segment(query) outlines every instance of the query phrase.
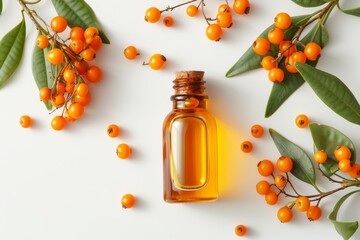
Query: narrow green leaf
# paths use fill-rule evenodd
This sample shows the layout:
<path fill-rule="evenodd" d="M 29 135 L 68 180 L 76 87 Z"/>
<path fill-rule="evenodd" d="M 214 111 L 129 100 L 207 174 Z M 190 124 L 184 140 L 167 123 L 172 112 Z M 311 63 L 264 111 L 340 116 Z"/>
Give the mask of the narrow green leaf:
<path fill-rule="evenodd" d="M 0 88 L 4 86 L 10 79 L 13 74 L 16 70 L 21 61 L 25 43 L 26 29 L 25 21 L 24 18 L 21 22 L 5 35 L 0 42 Z"/>
<path fill-rule="evenodd" d="M 291 0 L 295 3 L 303 7 L 313 7 L 320 6 L 326 3 L 325 1 L 321 0 Z"/>
<path fill-rule="evenodd" d="M 66 18 L 70 27 L 79 26 L 85 29 L 90 26 L 96 27 L 99 31 L 100 37 L 102 38 L 103 42 L 108 44 L 111 43 L 103 31 L 92 8 L 83 0 L 76 0 L 78 1 L 70 0 L 51 0 L 58 14 Z"/>
<path fill-rule="evenodd" d="M 352 155 L 350 160 L 354 163 L 356 160 L 356 151 L 355 146 L 351 140 L 344 134 L 338 130 L 332 127 L 315 123 L 311 123 L 309 127 L 311 132 L 312 137 L 314 142 L 315 150 L 323 150 L 327 153 L 328 157 L 327 161 L 320 165 L 323 172 L 328 176 L 332 175 L 334 173 L 338 170 L 338 162 L 334 156 L 334 151 L 337 146 L 345 145 L 352 151 Z"/>
<path fill-rule="evenodd" d="M 341 11 L 347 14 L 355 16 L 360 17 L 360 7 L 356 7 L 358 8 L 355 8 L 343 10 Z"/>
<path fill-rule="evenodd" d="M 265 112 L 265 117 L 269 117 L 276 112 L 276 111 L 296 90 L 304 83 L 304 79 L 302 77 L 299 73 L 292 74 L 285 70 L 284 60 L 278 65 L 283 69 L 285 74 L 284 81 L 280 84 L 274 84 L 271 91 L 267 104 Z M 323 48 L 327 43 L 329 39 L 328 33 L 324 26 L 319 21 L 301 40 L 301 44 L 298 44 L 298 49 L 302 49 L 304 45 L 310 42 L 315 42 L 319 44 Z M 316 67 L 317 61 L 309 61 L 309 64 Z"/>
<path fill-rule="evenodd" d="M 0 0 L 0 15 L 1 15 L 3 7 L 3 5 L 2 0 Z"/>
<path fill-rule="evenodd" d="M 260 63 L 263 56 L 258 55 L 254 53 L 251 45 L 247 50 L 234 65 L 230 68 L 226 74 L 226 77 L 232 77 L 261 67 Z M 294 23 L 290 28 L 285 31 L 285 39 L 291 39 L 295 35 L 301 25 L 307 22 L 311 17 L 311 15 L 303 15 L 297 16 L 292 17 L 292 22 Z M 273 23 L 261 33 L 258 37 L 267 38 L 268 31 L 275 27 Z M 272 55 L 275 56 L 278 51 L 278 47 L 273 45 L 268 55 Z"/>
<path fill-rule="evenodd" d="M 315 169 L 312 161 L 303 149 L 298 146 L 284 137 L 273 129 L 269 129 L 270 134 L 273 140 L 281 155 L 285 156 L 289 156 L 293 161 L 293 167 L 291 173 L 297 178 L 307 183 L 312 185 L 316 188 L 316 184 Z"/>
<path fill-rule="evenodd" d="M 357 190 L 352 192 L 348 193 L 341 198 L 339 200 L 335 205 L 332 211 L 329 215 L 328 217 L 330 221 L 334 224 L 336 231 L 342 236 L 344 240 L 346 240 L 350 239 L 353 234 L 354 234 L 358 227 L 358 221 L 350 222 L 345 222 L 337 221 L 337 215 L 340 208 L 344 201 L 352 195 L 356 193 L 360 192 L 360 190 Z"/>
<path fill-rule="evenodd" d="M 42 49 L 41 49 L 35 45 L 34 48 L 32 56 L 32 71 L 35 82 L 39 90 L 43 87 L 47 87 L 51 88 L 53 83 L 53 76 L 52 72 L 51 65 L 46 59 L 46 55 L 49 49 L 48 48 Z M 48 110 L 52 110 L 52 105 L 50 101 L 46 101 L 45 105 Z"/>
<path fill-rule="evenodd" d="M 345 119 L 351 122 L 356 124 L 360 124 L 360 106 L 358 102 L 353 94 L 350 90 L 341 80 L 334 76 L 328 73 L 306 64 L 296 63 L 295 66 L 298 70 L 304 79 L 311 87 L 321 100 L 330 108 L 336 113 L 341 116 Z"/>

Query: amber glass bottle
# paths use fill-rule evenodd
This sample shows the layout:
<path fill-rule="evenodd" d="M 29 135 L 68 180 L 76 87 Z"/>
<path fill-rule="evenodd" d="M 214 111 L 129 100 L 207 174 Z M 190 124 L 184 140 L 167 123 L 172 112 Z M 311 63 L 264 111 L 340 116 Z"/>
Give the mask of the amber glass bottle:
<path fill-rule="evenodd" d="M 171 99 L 173 102 L 173 109 L 167 116 L 164 121 L 163 128 L 163 164 L 164 198 L 165 202 L 194 202 L 213 201 L 217 199 L 218 195 L 217 170 L 217 136 L 216 123 L 213 117 L 207 110 L 207 103 L 208 97 L 205 93 L 205 82 L 203 79 L 204 72 L 200 71 L 181 71 L 176 73 L 176 78 L 173 82 L 175 92 Z"/>

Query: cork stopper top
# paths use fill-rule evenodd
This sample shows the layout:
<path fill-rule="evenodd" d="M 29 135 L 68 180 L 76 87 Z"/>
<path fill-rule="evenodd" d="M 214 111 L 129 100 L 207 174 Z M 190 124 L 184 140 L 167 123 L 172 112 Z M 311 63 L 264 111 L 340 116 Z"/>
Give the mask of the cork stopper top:
<path fill-rule="evenodd" d="M 205 81 L 203 80 L 204 72 L 205 71 L 179 71 L 175 73 L 176 79 L 173 81 L 174 85 L 173 87 L 175 91 L 175 95 L 204 95 L 205 87 Z"/>

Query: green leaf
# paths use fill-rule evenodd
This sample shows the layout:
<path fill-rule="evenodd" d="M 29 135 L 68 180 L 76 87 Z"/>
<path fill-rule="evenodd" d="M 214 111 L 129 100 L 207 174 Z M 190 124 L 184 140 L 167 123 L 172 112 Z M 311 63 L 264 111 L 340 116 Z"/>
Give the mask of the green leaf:
<path fill-rule="evenodd" d="M 291 0 L 295 3 L 303 7 L 313 7 L 320 6 L 326 3 L 325 1 L 321 0 Z"/>
<path fill-rule="evenodd" d="M 334 156 L 334 151 L 337 146 L 345 145 L 352 151 L 352 155 L 350 160 L 354 163 L 356 160 L 356 151 L 355 146 L 351 140 L 344 134 L 338 130 L 332 127 L 315 123 L 311 123 L 309 126 L 314 143 L 315 150 L 323 150 L 327 153 L 328 157 L 327 161 L 320 165 L 321 170 L 328 176 L 334 174 L 338 169 L 338 162 Z"/>
<path fill-rule="evenodd" d="M 52 86 L 54 77 L 53 76 L 53 72 L 51 68 L 52 67 L 50 63 L 46 60 L 46 55 L 49 49 L 48 48 L 42 49 L 38 47 L 35 44 L 32 56 L 32 70 L 35 82 L 39 90 L 43 87 L 47 87 L 51 88 Z M 46 101 L 45 105 L 48 110 L 52 110 L 52 105 L 50 101 Z"/>
<path fill-rule="evenodd" d="M 330 221 L 334 224 L 336 231 L 342 236 L 344 240 L 346 240 L 350 239 L 353 234 L 354 234 L 358 227 L 358 223 L 357 221 L 351 222 L 345 222 L 337 221 L 337 215 L 339 210 L 341 206 L 347 198 L 356 193 L 360 192 L 360 190 L 358 190 L 348 193 L 341 198 L 339 200 L 335 205 L 332 211 L 329 215 L 328 217 Z"/>
<path fill-rule="evenodd" d="M 285 69 L 284 60 L 278 65 L 283 69 L 285 74 L 284 81 L 279 84 L 273 84 L 273 85 L 267 104 L 265 112 L 265 117 L 269 117 L 276 112 L 277 109 L 304 83 L 304 79 L 302 77 L 299 73 L 289 73 Z M 323 24 L 319 21 L 301 40 L 301 44 L 298 44 L 297 48 L 302 49 L 304 45 L 310 42 L 315 42 L 319 44 L 323 48 L 327 43 L 329 39 L 328 33 Z M 309 61 L 309 64 L 316 67 L 317 61 Z"/>
<path fill-rule="evenodd" d="M 2 0 L 0 0 L 0 15 L 1 15 L 3 7 L 3 5 Z"/>
<path fill-rule="evenodd" d="M 21 22 L 5 35 L 0 42 L 0 88 L 4 86 L 10 79 L 13 74 L 16 70 L 21 61 L 25 43 L 26 29 L 25 21 L 24 18 Z"/>
<path fill-rule="evenodd" d="M 232 77 L 261 67 L 261 59 L 265 56 L 262 56 L 255 54 L 251 45 L 247 50 L 234 65 L 230 68 L 226 74 L 226 77 Z M 291 39 L 295 35 L 301 25 L 307 22 L 311 17 L 311 15 L 302 15 L 300 16 L 296 16 L 292 17 L 293 24 L 290 28 L 285 31 L 285 39 Z M 258 37 L 266 38 L 269 31 L 274 28 L 274 24 L 272 24 L 261 33 Z M 278 47 L 273 45 L 272 45 L 271 49 L 268 55 L 272 55 L 275 56 L 278 51 Z"/>
<path fill-rule="evenodd" d="M 275 144 L 279 151 L 282 156 L 289 156 L 293 161 L 293 167 L 291 173 L 297 178 L 307 183 L 312 185 L 317 188 L 316 184 L 315 169 L 312 161 L 303 149 L 298 146 L 281 135 L 273 129 L 269 129 L 270 134 Z"/>
<path fill-rule="evenodd" d="M 358 8 L 355 8 L 343 10 L 341 11 L 347 14 L 355 16 L 360 17 L 360 7 L 356 7 Z"/>
<path fill-rule="evenodd" d="M 70 27 L 79 26 L 85 29 L 90 26 L 96 27 L 99 31 L 99 34 L 103 41 L 103 42 L 108 44 L 111 43 L 103 31 L 100 25 L 92 8 L 83 0 L 76 0 L 78 1 L 70 0 L 51 0 L 58 14 L 66 18 Z"/>
<path fill-rule="evenodd" d="M 358 102 L 353 94 L 350 90 L 341 80 L 334 76 L 328 73 L 306 64 L 296 63 L 295 62 L 295 66 L 298 70 L 304 79 L 311 87 L 321 100 L 330 108 L 336 113 L 344 118 L 349 121 L 356 124 L 360 124 L 360 106 Z"/>

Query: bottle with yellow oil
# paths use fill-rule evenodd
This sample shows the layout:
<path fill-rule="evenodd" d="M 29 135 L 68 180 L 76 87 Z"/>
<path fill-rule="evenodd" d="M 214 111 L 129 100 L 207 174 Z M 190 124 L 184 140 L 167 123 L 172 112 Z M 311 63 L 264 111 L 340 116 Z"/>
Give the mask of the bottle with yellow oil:
<path fill-rule="evenodd" d="M 218 198 L 217 159 L 217 132 L 215 119 L 207 110 L 207 105 L 208 97 L 205 93 L 204 71 L 181 71 L 176 73 L 176 78 L 173 82 L 175 92 L 171 99 L 173 102 L 173 108 L 164 121 L 163 128 L 163 168 L 164 200 L 167 202 L 200 202 L 213 201 Z"/>

